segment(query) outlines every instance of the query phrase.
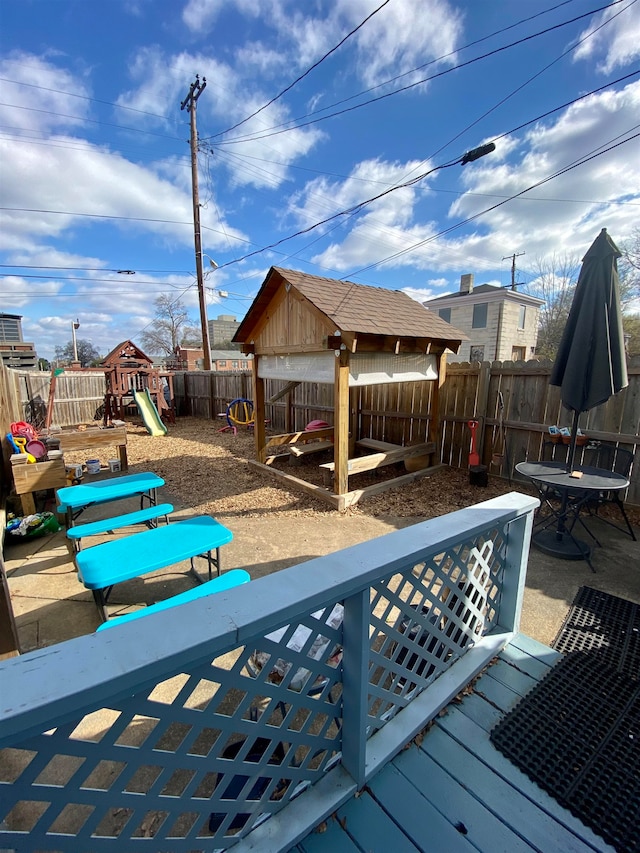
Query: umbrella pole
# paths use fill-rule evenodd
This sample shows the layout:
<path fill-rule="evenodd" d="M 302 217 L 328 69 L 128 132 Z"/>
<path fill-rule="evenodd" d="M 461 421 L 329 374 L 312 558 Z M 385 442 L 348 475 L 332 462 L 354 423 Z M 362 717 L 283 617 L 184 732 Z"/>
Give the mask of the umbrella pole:
<path fill-rule="evenodd" d="M 567 473 L 574 471 L 574 467 L 579 417 L 580 413 L 578 411 L 574 411 L 574 418 L 571 433 L 571 437 L 568 456 L 567 459 Z"/>

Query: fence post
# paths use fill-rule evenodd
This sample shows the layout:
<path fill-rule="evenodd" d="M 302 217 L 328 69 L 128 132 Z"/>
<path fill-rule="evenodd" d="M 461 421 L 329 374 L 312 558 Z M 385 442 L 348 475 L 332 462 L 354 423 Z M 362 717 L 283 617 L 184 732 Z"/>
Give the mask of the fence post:
<path fill-rule="evenodd" d="M 480 439 L 477 446 L 480 448 L 481 461 L 484 465 L 485 454 L 484 449 L 487 445 L 487 412 L 491 372 L 491 362 L 481 362 L 478 380 L 475 417 L 480 421 L 481 427 Z"/>
<path fill-rule="evenodd" d="M 366 747 L 366 726 L 368 691 L 370 597 L 368 588 L 344 601 L 343 644 L 342 738 L 342 765 L 355 781 L 359 789 L 365 784 Z"/>

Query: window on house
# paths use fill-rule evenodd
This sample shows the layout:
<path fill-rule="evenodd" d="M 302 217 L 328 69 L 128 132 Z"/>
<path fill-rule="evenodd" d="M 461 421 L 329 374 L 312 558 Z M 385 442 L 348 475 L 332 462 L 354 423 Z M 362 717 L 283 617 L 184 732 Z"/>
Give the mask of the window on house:
<path fill-rule="evenodd" d="M 518 329 L 521 330 L 525 329 L 526 311 L 526 306 L 522 305 L 519 306 L 519 310 Z"/>
<path fill-rule="evenodd" d="M 473 310 L 472 328 L 486 328 L 487 322 L 487 303 L 482 303 L 474 305 Z"/>
<path fill-rule="evenodd" d="M 451 321 L 451 308 L 441 308 L 438 313 L 440 318 L 444 320 L 445 322 L 450 323 Z"/>
<path fill-rule="evenodd" d="M 237 360 L 233 360 L 235 361 L 232 361 L 232 367 L 233 369 L 237 369 L 239 365 L 239 363 Z"/>
<path fill-rule="evenodd" d="M 513 346 L 512 349 L 512 361 L 525 360 L 526 358 L 526 347 L 522 346 Z"/>
<path fill-rule="evenodd" d="M 226 360 L 219 360 L 218 365 L 219 363 L 219 367 L 226 367 L 227 364 Z"/>
<path fill-rule="evenodd" d="M 476 345 L 471 345 L 470 350 L 470 362 L 482 362 L 484 359 L 484 353 L 485 349 L 484 345 L 480 346 Z"/>

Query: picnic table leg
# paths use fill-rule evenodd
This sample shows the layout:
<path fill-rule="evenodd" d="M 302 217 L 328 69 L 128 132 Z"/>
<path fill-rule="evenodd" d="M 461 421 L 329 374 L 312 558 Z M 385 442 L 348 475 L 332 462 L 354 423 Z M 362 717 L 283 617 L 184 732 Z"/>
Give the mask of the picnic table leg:
<path fill-rule="evenodd" d="M 94 600 L 98 608 L 102 622 L 107 622 L 109 617 L 106 608 L 106 604 L 107 598 L 112 588 L 110 586 L 106 591 L 102 589 L 96 589 L 92 590 Z"/>
<path fill-rule="evenodd" d="M 221 564 L 220 561 L 220 547 L 216 547 L 216 558 L 213 558 L 211 549 L 205 554 L 195 555 L 207 560 L 208 576 L 208 580 L 211 580 L 213 576 L 212 570 L 212 566 L 216 565 L 217 572 L 217 576 L 220 577 Z M 196 557 L 190 558 L 191 572 L 198 581 L 200 583 L 205 583 L 205 580 L 196 569 L 194 561 Z"/>
<path fill-rule="evenodd" d="M 144 492 L 140 494 L 140 510 L 144 509 L 144 503 L 145 499 L 148 501 L 150 506 L 154 506 L 157 505 L 157 489 L 152 487 L 148 492 Z"/>

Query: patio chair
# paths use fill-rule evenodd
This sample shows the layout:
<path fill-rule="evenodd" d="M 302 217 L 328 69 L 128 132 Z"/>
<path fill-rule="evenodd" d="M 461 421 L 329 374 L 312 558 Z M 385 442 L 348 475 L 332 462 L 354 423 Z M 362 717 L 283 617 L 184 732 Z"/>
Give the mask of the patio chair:
<path fill-rule="evenodd" d="M 616 529 L 628 534 L 636 542 L 636 537 L 625 510 L 620 491 L 606 492 L 599 492 L 597 497 L 587 502 L 586 508 L 590 514 L 598 516 L 603 521 Z M 630 474 L 634 459 L 634 454 L 629 450 L 618 447 L 614 444 L 600 443 L 595 460 L 592 464 L 599 468 L 614 472 L 628 478 Z M 617 507 L 624 521 L 625 526 L 620 525 L 599 513 L 599 508 L 612 504 Z"/>

